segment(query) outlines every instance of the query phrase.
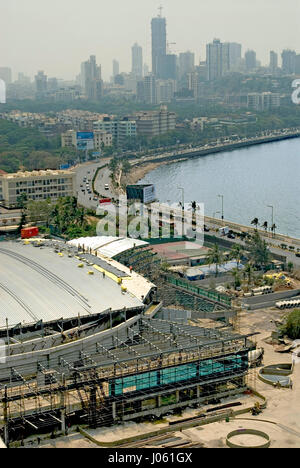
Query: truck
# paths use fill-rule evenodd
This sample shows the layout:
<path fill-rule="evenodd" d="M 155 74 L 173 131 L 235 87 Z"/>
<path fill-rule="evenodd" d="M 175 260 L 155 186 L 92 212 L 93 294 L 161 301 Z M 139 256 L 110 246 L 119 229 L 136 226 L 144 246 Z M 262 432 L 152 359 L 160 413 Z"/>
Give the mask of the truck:
<path fill-rule="evenodd" d="M 38 227 L 30 227 L 26 228 L 23 228 L 21 231 L 21 238 L 24 239 L 29 239 L 38 236 L 39 232 L 39 231 Z"/>
<path fill-rule="evenodd" d="M 222 236 L 227 236 L 229 233 L 230 232 L 229 227 L 225 226 L 226 227 L 221 227 L 219 230 L 219 234 Z"/>

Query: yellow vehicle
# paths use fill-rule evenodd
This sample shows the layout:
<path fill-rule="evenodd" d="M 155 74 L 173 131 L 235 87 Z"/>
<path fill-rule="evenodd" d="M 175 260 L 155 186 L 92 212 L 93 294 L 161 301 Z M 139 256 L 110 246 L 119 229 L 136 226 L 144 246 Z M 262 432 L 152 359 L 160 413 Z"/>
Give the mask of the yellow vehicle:
<path fill-rule="evenodd" d="M 276 281 L 285 281 L 283 282 L 287 285 L 290 285 L 291 283 L 291 282 L 290 278 L 285 275 L 285 274 L 281 272 L 279 273 L 272 273 L 266 274 L 262 277 L 265 279 L 272 279 Z"/>

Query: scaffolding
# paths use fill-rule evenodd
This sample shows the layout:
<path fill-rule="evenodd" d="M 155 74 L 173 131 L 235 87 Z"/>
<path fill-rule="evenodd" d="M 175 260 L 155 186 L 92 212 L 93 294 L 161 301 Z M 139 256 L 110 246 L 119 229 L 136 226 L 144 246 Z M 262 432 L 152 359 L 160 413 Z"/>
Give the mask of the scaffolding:
<path fill-rule="evenodd" d="M 169 320 L 152 319 L 142 316 L 126 327 L 113 329 L 113 333 L 94 343 L 77 349 L 61 357 L 58 352 L 42 355 L 37 363 L 23 364 L 10 369 L 10 375 L 0 381 L 0 397 L 2 404 L 0 410 L 0 418 L 6 443 L 33 433 L 52 430 L 56 427 L 63 431 L 68 423 L 86 424 L 93 428 L 146 417 L 158 417 L 171 411 L 178 411 L 188 406 L 197 405 L 239 393 L 246 389 L 245 378 L 248 372 L 248 351 L 253 345 L 249 338 L 253 335 L 241 335 L 218 330 L 213 330 L 175 323 Z"/>

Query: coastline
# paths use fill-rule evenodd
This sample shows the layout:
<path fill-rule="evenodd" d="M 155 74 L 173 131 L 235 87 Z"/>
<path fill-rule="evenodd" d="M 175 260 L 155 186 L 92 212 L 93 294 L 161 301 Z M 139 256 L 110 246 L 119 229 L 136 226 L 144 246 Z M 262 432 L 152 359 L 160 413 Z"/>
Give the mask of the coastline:
<path fill-rule="evenodd" d="M 149 173 L 159 167 L 162 166 L 174 163 L 179 161 L 162 161 L 160 162 L 153 162 L 141 164 L 137 166 L 133 166 L 131 171 L 129 174 L 126 178 L 126 183 L 131 184 L 136 184 L 142 179 Z"/>
<path fill-rule="evenodd" d="M 131 184 L 137 184 L 151 172 L 159 167 L 169 164 L 174 164 L 186 161 L 190 159 L 201 158 L 205 154 L 199 154 L 195 155 L 191 158 L 185 156 L 181 154 L 175 158 L 174 156 L 170 158 L 160 158 L 157 160 L 139 162 L 132 166 L 131 172 L 126 176 L 126 183 Z M 288 242 L 297 247 L 300 245 L 300 238 L 286 234 L 280 233 L 280 231 L 275 234 L 275 239 L 280 240 L 283 242 Z M 226 220 L 227 225 L 234 229 L 238 228 L 245 230 L 254 229 L 251 225 L 242 224 L 235 220 L 230 220 Z M 216 154 L 229 150 L 225 148 L 221 152 L 219 147 L 217 151 L 210 150 L 208 154 Z M 219 219 L 213 219 L 209 216 L 206 216 L 208 222 L 213 221 L 218 224 Z M 246 143 L 242 148 L 240 147 L 230 149 L 230 151 L 250 147 Z M 287 137 L 276 140 L 277 142 L 295 137 L 285 138 Z M 273 139 L 263 143 L 263 144 L 270 143 L 274 143 Z M 261 233 L 264 237 L 265 232 L 261 231 Z M 263 142 L 257 143 L 256 141 L 256 145 Z"/>
<path fill-rule="evenodd" d="M 138 162 L 133 166 L 131 171 L 126 178 L 126 182 L 130 184 L 136 184 L 150 172 L 159 167 L 168 164 L 177 163 L 212 154 L 222 153 L 228 151 L 233 151 L 253 146 L 283 141 L 289 139 L 300 138 L 300 132 L 288 134 L 284 134 L 271 137 L 265 137 L 250 141 L 240 142 L 227 145 L 216 146 L 208 149 L 201 149 L 198 151 L 187 151 L 189 152 L 168 156 L 154 157 L 154 158 L 144 162 Z"/>

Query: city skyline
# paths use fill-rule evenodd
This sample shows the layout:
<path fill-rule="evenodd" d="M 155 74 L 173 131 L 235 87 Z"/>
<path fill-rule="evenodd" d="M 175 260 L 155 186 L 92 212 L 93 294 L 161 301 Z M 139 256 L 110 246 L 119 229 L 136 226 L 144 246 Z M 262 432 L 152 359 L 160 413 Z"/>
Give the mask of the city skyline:
<path fill-rule="evenodd" d="M 157 1 L 144 2 L 143 9 L 138 8 L 140 2 L 132 0 L 128 6 L 118 0 L 114 2 L 114 6 L 105 5 L 105 12 L 102 4 L 93 0 L 87 0 L 85 7 L 87 12 L 94 12 L 88 17 L 87 26 L 82 22 L 82 15 L 77 8 L 70 9 L 70 0 L 65 0 L 59 3 L 55 0 L 49 5 L 40 6 L 37 0 L 28 0 L 25 5 L 18 0 L 14 0 L 2 7 L 4 13 L 0 21 L 0 25 L 4 39 L 0 45 L 0 66 L 12 68 L 14 80 L 20 71 L 32 77 L 40 70 L 44 70 L 47 75 L 72 81 L 80 70 L 80 65 L 89 55 L 96 55 L 98 63 L 102 66 L 104 80 L 109 80 L 112 75 L 112 58 L 120 61 L 120 71 L 128 72 L 131 68 L 131 48 L 136 41 L 143 49 L 144 61 L 147 65 L 151 65 L 151 20 L 159 14 Z M 167 20 L 167 40 L 171 43 L 175 42 L 172 52 L 177 54 L 190 50 L 195 54 L 195 62 L 206 59 L 206 44 L 219 37 L 222 42 L 237 42 L 243 45 L 243 56 L 247 49 L 256 50 L 257 58 L 266 66 L 269 62 L 269 54 L 272 49 L 279 54 L 286 48 L 297 49 L 296 33 L 297 29 L 297 17 L 300 7 L 296 0 L 288 0 L 284 6 L 277 0 L 266 0 L 263 5 L 258 0 L 252 1 L 250 5 L 245 1 L 223 0 L 204 1 L 201 5 L 195 0 L 189 0 L 189 8 L 184 8 L 178 0 L 162 0 L 163 15 Z M 59 5 L 60 16 L 56 14 L 55 4 Z M 9 47 L 9 41 L 14 41 L 14 49 Z M 128 29 L 128 23 L 131 19 L 133 24 Z"/>

